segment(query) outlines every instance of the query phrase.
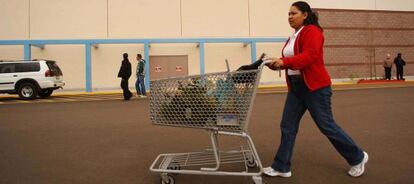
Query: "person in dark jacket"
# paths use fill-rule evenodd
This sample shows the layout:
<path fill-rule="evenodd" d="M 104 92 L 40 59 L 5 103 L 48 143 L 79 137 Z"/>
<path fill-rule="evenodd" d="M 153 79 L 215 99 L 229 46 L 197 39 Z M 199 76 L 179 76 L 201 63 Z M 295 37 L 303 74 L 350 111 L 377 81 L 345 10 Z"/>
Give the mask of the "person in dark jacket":
<path fill-rule="evenodd" d="M 132 94 L 130 90 L 129 89 L 128 81 L 131 75 L 131 64 L 128 58 L 128 54 L 126 53 L 124 53 L 122 62 L 118 75 L 119 78 L 121 78 L 121 87 L 123 91 L 124 100 L 129 100 L 132 96 Z"/>
<path fill-rule="evenodd" d="M 396 71 L 397 75 L 397 80 L 405 80 L 403 76 L 403 68 L 406 64 L 404 60 L 403 61 L 401 53 L 398 53 L 397 57 L 394 60 L 394 64 L 396 65 L 397 73 Z"/>

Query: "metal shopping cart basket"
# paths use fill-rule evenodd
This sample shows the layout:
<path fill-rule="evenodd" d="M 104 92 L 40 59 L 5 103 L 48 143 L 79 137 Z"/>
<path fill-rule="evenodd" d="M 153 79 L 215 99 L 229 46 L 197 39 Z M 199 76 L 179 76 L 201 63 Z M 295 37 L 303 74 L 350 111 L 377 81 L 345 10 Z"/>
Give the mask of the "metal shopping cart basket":
<path fill-rule="evenodd" d="M 154 125 L 182 127 L 188 128 L 205 129 L 209 132 L 212 145 L 212 148 L 197 152 L 177 153 L 170 153 L 160 154 L 153 163 L 150 168 L 151 172 L 161 173 L 161 184 L 171 184 L 175 183 L 175 174 L 182 174 L 216 175 L 237 176 L 251 176 L 253 180 L 256 184 L 262 184 L 262 176 L 263 168 L 253 142 L 247 131 L 249 123 L 249 119 L 260 78 L 263 64 L 258 69 L 245 71 L 229 71 L 225 72 L 175 78 L 163 79 L 151 81 L 150 86 L 151 90 L 150 101 L 150 119 Z M 228 150 L 219 148 L 218 143 L 218 135 L 237 136 L 246 142 L 242 145 L 236 145 L 239 147 Z M 242 169 L 237 172 L 232 169 L 224 170 L 226 164 L 240 164 Z"/>

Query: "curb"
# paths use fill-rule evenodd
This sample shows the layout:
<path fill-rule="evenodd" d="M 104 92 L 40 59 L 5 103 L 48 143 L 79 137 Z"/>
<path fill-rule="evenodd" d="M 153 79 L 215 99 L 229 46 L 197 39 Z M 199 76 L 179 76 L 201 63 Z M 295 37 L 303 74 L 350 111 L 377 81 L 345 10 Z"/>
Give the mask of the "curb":
<path fill-rule="evenodd" d="M 402 86 L 410 86 L 414 85 L 414 81 L 410 80 L 409 81 L 401 82 L 386 82 L 360 83 L 360 84 L 353 82 L 344 82 L 334 83 L 333 82 L 332 87 L 336 87 L 356 86 L 348 89 L 365 89 L 380 88 L 397 87 L 401 87 L 401 84 L 406 84 Z M 86 92 L 56 92 L 52 95 L 55 96 L 76 96 L 85 95 L 89 96 L 98 95 L 103 95 L 122 94 L 122 91 L 118 90 L 116 91 L 108 91 Z M 274 85 L 261 85 L 257 88 L 260 90 L 287 90 L 287 85 L 285 84 L 276 84 Z M 2 94 L 0 94 L 0 98 L 5 98 L 16 97 L 16 95 Z M 385 84 L 391 84 L 388 86 L 382 86 Z M 258 91 L 258 93 L 263 93 L 259 91 Z M 375 88 L 376 85 L 380 85 L 376 87 Z M 398 84 L 400 85 L 395 85 Z M 366 87 L 369 86 L 371 87 Z M 343 90 L 345 89 L 340 89 Z M 264 92 L 267 93 L 269 92 Z"/>

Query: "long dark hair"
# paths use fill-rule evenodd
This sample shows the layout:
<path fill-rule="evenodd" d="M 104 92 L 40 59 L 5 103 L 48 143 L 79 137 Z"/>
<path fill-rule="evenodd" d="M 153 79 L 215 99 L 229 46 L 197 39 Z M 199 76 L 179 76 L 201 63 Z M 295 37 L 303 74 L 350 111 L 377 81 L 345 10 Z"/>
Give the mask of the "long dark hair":
<path fill-rule="evenodd" d="M 314 12 L 312 10 L 309 4 L 303 1 L 298 1 L 292 4 L 292 6 L 294 6 L 298 8 L 302 13 L 308 13 L 308 15 L 306 19 L 304 21 L 304 25 L 308 25 L 312 24 L 318 27 L 322 30 L 323 30 L 319 23 L 317 14 Z"/>

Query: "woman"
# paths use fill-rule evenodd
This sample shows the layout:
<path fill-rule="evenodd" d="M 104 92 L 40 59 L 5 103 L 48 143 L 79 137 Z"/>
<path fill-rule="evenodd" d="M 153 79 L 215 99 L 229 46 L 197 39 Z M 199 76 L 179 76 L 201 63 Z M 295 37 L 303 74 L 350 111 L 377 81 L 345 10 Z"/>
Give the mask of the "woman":
<path fill-rule="evenodd" d="M 368 154 L 360 149 L 354 142 L 335 122 L 331 109 L 331 96 L 332 94 L 330 77 L 324 65 L 323 56 L 323 49 L 324 37 L 316 15 L 306 2 L 299 1 L 292 4 L 289 13 L 289 24 L 296 32 L 290 37 L 282 51 L 282 58 L 269 58 L 273 61 L 266 65 L 271 69 L 286 69 L 286 76 L 289 89 L 280 126 L 282 135 L 280 145 L 273 162 L 271 166 L 263 169 L 265 174 L 271 176 L 289 177 L 292 175 L 291 170 L 291 159 L 296 136 L 298 129 L 300 120 L 307 109 L 321 132 L 326 136 L 336 149 L 345 159 L 351 166 L 348 175 L 355 177 L 361 176 L 364 172 L 364 167 L 368 160 Z"/>

